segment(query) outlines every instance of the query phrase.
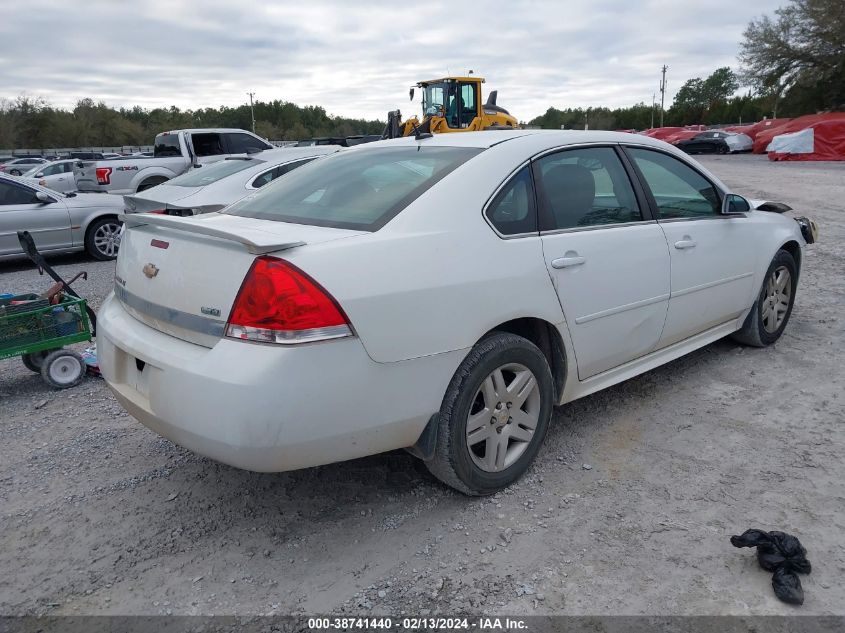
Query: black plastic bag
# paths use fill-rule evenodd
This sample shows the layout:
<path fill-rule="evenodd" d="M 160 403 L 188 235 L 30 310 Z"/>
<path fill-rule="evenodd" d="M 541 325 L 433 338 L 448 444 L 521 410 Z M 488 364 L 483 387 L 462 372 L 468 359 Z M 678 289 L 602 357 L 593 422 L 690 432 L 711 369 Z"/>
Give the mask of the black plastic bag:
<path fill-rule="evenodd" d="M 806 550 L 796 537 L 779 531 L 766 532 L 750 528 L 741 535 L 732 536 L 730 540 L 734 547 L 757 547 L 758 562 L 763 569 L 773 572 L 772 584 L 775 595 L 782 601 L 792 604 L 801 605 L 804 601 L 804 595 L 798 573 L 807 574 L 811 573 L 811 565 L 806 556 Z"/>

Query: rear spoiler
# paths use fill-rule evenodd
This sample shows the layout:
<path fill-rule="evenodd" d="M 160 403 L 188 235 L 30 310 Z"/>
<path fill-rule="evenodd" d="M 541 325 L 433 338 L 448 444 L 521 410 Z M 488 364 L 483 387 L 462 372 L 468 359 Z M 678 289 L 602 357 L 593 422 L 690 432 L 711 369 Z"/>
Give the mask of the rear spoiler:
<path fill-rule="evenodd" d="M 258 255 L 302 246 L 307 243 L 300 241 L 272 241 L 273 236 L 261 231 L 245 229 L 236 233 L 209 225 L 215 214 L 208 214 L 187 218 L 172 216 L 142 213 L 140 214 L 121 214 L 118 218 L 128 228 L 146 225 L 159 226 L 170 229 L 208 236 L 236 242 L 245 246 L 249 252 Z"/>

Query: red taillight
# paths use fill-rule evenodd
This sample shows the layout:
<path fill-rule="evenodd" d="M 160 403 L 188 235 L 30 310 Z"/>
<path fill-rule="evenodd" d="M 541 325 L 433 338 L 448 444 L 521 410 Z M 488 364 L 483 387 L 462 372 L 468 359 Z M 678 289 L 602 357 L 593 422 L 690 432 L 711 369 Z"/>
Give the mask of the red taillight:
<path fill-rule="evenodd" d="M 320 285 L 301 270 L 284 260 L 268 256 L 262 256 L 255 259 L 242 284 L 235 301 L 227 324 L 226 335 L 235 338 L 255 341 L 287 344 L 351 336 L 352 332 L 347 318 L 332 297 Z"/>
<path fill-rule="evenodd" d="M 96 170 L 96 177 L 98 184 L 105 185 L 110 184 L 110 176 L 112 172 L 112 168 L 108 167 L 97 167 Z"/>
<path fill-rule="evenodd" d="M 149 211 L 146 213 L 155 214 L 167 214 L 167 211 L 164 209 L 160 209 L 156 210 Z"/>

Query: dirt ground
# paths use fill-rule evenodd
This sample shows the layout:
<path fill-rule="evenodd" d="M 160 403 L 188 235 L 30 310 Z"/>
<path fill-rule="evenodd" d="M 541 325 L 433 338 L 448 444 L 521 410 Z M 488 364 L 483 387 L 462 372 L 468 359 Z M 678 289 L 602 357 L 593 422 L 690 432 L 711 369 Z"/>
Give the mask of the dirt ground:
<path fill-rule="evenodd" d="M 746 349 L 726 340 L 556 411 L 547 442 L 530 474 L 510 489 L 487 499 L 470 499 L 443 488 L 413 457 L 400 452 L 291 473 L 257 474 L 237 470 L 197 456 L 155 435 L 123 412 L 101 380 L 92 378 L 68 392 L 54 392 L 15 359 L 0 362 L 0 614 L 300 614 L 304 613 L 443 614 L 845 614 L 845 415 L 845 354 L 845 164 L 771 163 L 759 156 L 702 157 L 702 161 L 741 194 L 784 201 L 821 224 L 821 242 L 807 249 L 795 310 L 783 338 L 771 349 Z M 802 578 L 807 600 L 801 609 L 778 602 L 752 551 L 732 548 L 728 537 L 751 527 L 792 532 L 804 542 L 814 570 Z M 64 274 L 87 268 L 92 277 L 77 288 L 97 305 L 112 286 L 113 265 L 74 256 L 57 259 Z M 1 291 L 23 291 L 50 285 L 25 264 L 0 264 Z"/>

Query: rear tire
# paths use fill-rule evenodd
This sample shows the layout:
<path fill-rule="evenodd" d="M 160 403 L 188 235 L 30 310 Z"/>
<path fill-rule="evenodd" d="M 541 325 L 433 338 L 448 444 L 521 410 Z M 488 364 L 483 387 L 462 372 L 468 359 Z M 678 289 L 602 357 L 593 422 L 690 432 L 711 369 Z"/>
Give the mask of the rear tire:
<path fill-rule="evenodd" d="M 756 347 L 764 347 L 772 344 L 780 338 L 789 320 L 794 303 L 798 279 L 798 269 L 794 259 L 790 253 L 784 250 L 778 250 L 768 269 L 759 294 L 741 329 L 731 336 L 737 342 Z"/>
<path fill-rule="evenodd" d="M 22 172 L 20 170 L 16 169 L 11 169 L 13 170 L 10 170 L 9 174 L 14 176 L 18 176 L 22 175 Z"/>
<path fill-rule="evenodd" d="M 82 380 L 86 371 L 86 366 L 84 360 L 79 354 L 71 350 L 61 349 L 51 352 L 44 360 L 41 369 L 42 378 L 49 385 L 57 389 L 65 389 L 78 385 Z"/>
<path fill-rule="evenodd" d="M 30 354 L 25 354 L 21 356 L 21 360 L 26 368 L 36 373 L 40 373 L 44 360 L 49 355 L 50 349 L 45 351 L 37 352 Z"/>
<path fill-rule="evenodd" d="M 85 238 L 85 243 L 86 251 L 94 258 L 101 261 L 114 260 L 117 256 L 120 243 L 120 236 L 121 224 L 116 217 L 106 217 L 94 221 L 88 228 Z"/>
<path fill-rule="evenodd" d="M 523 475 L 535 458 L 546 435 L 553 407 L 554 387 L 550 369 L 544 354 L 527 339 L 508 333 L 495 333 L 477 343 L 455 373 L 444 397 L 438 417 L 437 440 L 433 459 L 425 463 L 430 472 L 446 484 L 468 495 L 488 495 L 507 487 Z"/>

